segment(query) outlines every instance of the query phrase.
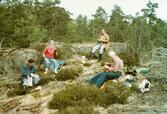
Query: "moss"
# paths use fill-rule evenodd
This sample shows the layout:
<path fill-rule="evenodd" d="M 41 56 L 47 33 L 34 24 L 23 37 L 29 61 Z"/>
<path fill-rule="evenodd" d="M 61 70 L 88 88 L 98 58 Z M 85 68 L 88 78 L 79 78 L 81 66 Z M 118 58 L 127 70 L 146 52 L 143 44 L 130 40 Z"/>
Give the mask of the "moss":
<path fill-rule="evenodd" d="M 73 67 L 67 67 L 63 69 L 62 68 L 59 72 L 58 70 L 58 73 L 56 77 L 58 80 L 62 80 L 63 81 L 71 79 L 74 79 L 79 76 L 79 75 L 83 70 L 81 66 L 75 66 Z"/>
<path fill-rule="evenodd" d="M 101 104 L 105 104 L 105 97 L 104 93 L 103 93 L 96 88 L 97 87 L 91 86 L 78 85 L 74 85 L 70 87 L 69 87 L 54 95 L 52 100 L 48 103 L 49 108 L 54 109 L 62 109 L 66 108 L 70 106 L 75 106 L 82 105 L 84 100 L 84 103 L 88 104 L 92 104 L 96 105 Z"/>

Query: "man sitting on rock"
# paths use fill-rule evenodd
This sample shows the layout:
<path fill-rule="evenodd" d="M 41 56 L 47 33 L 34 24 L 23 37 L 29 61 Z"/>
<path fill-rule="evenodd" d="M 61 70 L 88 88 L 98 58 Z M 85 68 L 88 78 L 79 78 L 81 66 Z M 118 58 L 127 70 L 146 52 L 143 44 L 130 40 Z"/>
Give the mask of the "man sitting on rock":
<path fill-rule="evenodd" d="M 104 72 L 101 72 L 99 73 L 88 81 L 90 82 L 88 83 L 96 85 L 99 89 L 104 83 L 105 82 L 108 80 L 113 80 L 111 79 L 119 78 L 122 74 L 123 65 L 123 61 L 114 53 L 116 52 L 110 51 L 109 54 L 109 58 L 110 56 L 113 62 L 112 62 L 113 64 L 111 66 L 106 64 L 104 66 Z"/>
<path fill-rule="evenodd" d="M 28 63 L 24 64 L 21 69 L 22 75 L 22 86 L 23 92 L 27 93 L 26 92 L 26 91 L 29 86 L 33 86 L 33 84 L 37 84 L 40 80 L 39 76 L 37 74 L 37 69 L 34 65 L 34 59 L 30 59 L 29 58 Z"/>
<path fill-rule="evenodd" d="M 108 48 L 109 44 L 109 36 L 105 31 L 103 28 L 101 31 L 100 38 L 98 40 L 98 44 L 97 45 L 93 47 L 91 56 L 93 57 L 91 58 L 97 58 L 95 54 L 97 49 L 98 51 L 99 49 L 99 54 L 100 52 L 98 59 L 101 60 L 103 52 L 104 52 L 104 49 Z"/>

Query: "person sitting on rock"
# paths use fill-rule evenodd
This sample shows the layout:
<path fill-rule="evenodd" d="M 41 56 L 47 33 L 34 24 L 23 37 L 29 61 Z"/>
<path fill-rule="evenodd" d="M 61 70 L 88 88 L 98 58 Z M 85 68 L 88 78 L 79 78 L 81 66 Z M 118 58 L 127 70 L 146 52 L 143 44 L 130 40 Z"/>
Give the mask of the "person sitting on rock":
<path fill-rule="evenodd" d="M 90 82 L 88 83 L 96 85 L 99 89 L 104 83 L 105 82 L 108 80 L 110 80 L 118 78 L 122 75 L 123 63 L 123 61 L 116 55 L 114 51 L 110 51 L 109 53 L 109 57 L 111 57 L 112 61 L 113 61 L 111 66 L 107 64 L 104 65 L 104 72 L 101 72 L 99 73 L 88 81 Z"/>
<path fill-rule="evenodd" d="M 34 65 L 34 59 L 29 59 L 27 63 L 23 65 L 21 69 L 22 77 L 22 83 L 23 91 L 26 91 L 28 87 L 29 86 L 33 86 L 33 84 L 38 84 L 38 83 L 40 80 L 40 78 L 37 74 L 37 69 Z"/>
<path fill-rule="evenodd" d="M 91 53 L 93 54 L 91 54 L 92 58 L 97 58 L 95 54 L 97 49 L 98 51 L 99 49 L 99 54 L 100 52 L 99 57 L 98 59 L 101 60 L 102 56 L 103 53 L 105 49 L 109 47 L 109 36 L 105 31 L 103 28 L 101 31 L 100 38 L 98 40 L 98 44 L 94 46 Z"/>
<path fill-rule="evenodd" d="M 58 61 L 55 59 L 55 55 L 57 55 L 57 51 L 54 45 L 54 43 L 55 43 L 52 39 L 48 44 L 46 48 L 44 50 L 42 54 L 44 58 L 44 63 L 45 73 L 43 74 L 47 74 L 48 73 L 48 69 L 51 64 L 51 69 L 56 75 L 57 73 L 57 71 L 60 64 L 63 65 L 64 63 L 64 61 Z"/>

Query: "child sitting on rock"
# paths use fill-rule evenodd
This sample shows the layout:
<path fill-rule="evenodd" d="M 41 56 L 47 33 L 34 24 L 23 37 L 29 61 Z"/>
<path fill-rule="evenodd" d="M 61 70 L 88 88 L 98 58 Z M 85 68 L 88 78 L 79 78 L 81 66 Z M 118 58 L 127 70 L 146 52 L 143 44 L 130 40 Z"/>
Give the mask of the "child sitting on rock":
<path fill-rule="evenodd" d="M 27 63 L 23 65 L 21 69 L 22 77 L 22 88 L 24 93 L 26 93 L 26 91 L 29 86 L 33 86 L 33 84 L 37 84 L 40 80 L 40 78 L 37 74 L 37 69 L 34 65 L 34 59 L 29 59 Z"/>

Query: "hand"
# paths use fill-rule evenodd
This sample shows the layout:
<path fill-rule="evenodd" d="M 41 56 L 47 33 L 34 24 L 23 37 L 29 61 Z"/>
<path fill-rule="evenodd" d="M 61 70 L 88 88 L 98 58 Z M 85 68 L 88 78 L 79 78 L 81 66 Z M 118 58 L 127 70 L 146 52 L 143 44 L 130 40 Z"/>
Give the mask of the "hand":
<path fill-rule="evenodd" d="M 107 65 L 104 65 L 103 71 L 104 69 L 105 72 L 109 72 L 111 69 L 112 68 Z"/>
<path fill-rule="evenodd" d="M 47 56 L 43 55 L 44 58 Z"/>
<path fill-rule="evenodd" d="M 100 38 L 99 40 L 98 38 L 98 42 L 101 42 Z"/>

